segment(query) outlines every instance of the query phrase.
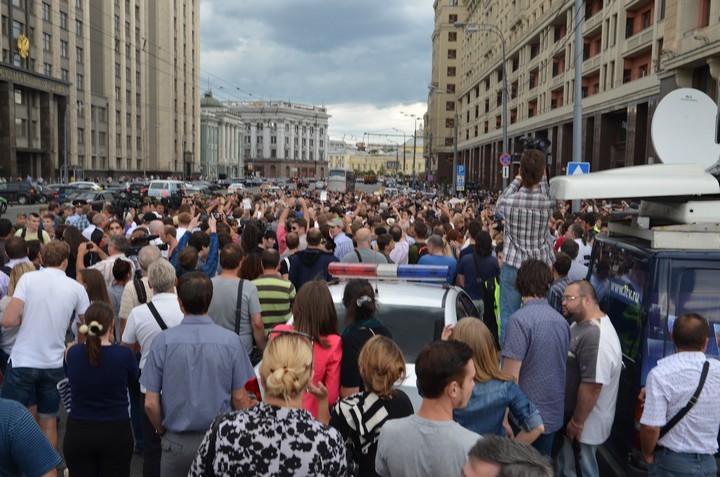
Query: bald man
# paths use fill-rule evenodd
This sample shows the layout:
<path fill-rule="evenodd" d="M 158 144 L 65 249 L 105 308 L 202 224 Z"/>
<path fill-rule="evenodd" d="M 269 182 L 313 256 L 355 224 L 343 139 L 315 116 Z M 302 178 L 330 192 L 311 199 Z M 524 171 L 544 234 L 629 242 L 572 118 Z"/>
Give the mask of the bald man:
<path fill-rule="evenodd" d="M 359 263 L 382 264 L 388 263 L 387 258 L 382 254 L 371 249 L 371 233 L 369 229 L 365 228 L 360 228 L 355 235 L 355 240 L 357 244 L 357 247 L 354 252 L 345 255 L 341 261 L 344 263 Z"/>

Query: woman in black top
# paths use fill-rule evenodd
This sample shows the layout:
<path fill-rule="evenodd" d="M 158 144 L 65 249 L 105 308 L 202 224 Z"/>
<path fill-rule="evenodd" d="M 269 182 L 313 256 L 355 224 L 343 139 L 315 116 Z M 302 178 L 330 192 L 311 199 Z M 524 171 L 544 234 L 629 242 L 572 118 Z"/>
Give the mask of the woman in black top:
<path fill-rule="evenodd" d="M 375 471 L 375 459 L 379 434 L 384 423 L 391 419 L 406 417 L 413 414 L 413 407 L 407 395 L 400 390 L 393 388 L 394 383 L 405 377 L 406 368 L 401 350 L 392 340 L 384 336 L 375 336 L 364 345 L 359 356 L 359 368 L 366 391 L 356 393 L 343 399 L 334 406 L 331 412 L 330 426 L 338 430 L 347 443 L 348 450 L 359 467 L 361 476 L 373 477 L 378 475 Z"/>
<path fill-rule="evenodd" d="M 392 334 L 375 316 L 378 308 L 374 291 L 368 280 L 362 279 L 350 279 L 346 285 L 343 297 L 343 304 L 346 310 L 345 319 L 345 327 L 342 334 L 342 346 L 341 379 L 340 398 L 365 390 L 358 366 L 358 359 L 360 351 L 367 341 L 378 334 L 392 338 Z"/>

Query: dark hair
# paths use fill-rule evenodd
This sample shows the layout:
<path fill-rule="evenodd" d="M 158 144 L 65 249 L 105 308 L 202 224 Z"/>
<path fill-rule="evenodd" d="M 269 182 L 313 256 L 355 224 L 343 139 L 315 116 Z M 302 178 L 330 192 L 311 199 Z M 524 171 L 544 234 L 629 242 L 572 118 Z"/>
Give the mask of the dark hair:
<path fill-rule="evenodd" d="M 200 231 L 194 231 L 191 235 L 188 241 L 187 245 L 195 248 L 198 252 L 202 250 L 203 247 L 208 247 L 210 244 L 210 238 L 208 234 L 204 232 Z"/>
<path fill-rule="evenodd" d="M 529 149 L 522 154 L 520 163 L 522 178 L 522 186 L 526 188 L 531 188 L 538 184 L 541 180 L 545 171 L 546 163 L 545 155 L 540 151 L 536 149 Z"/>
<path fill-rule="evenodd" d="M 277 236 L 275 232 L 271 229 L 268 229 L 263 233 L 262 238 L 265 239 L 270 239 L 277 240 Z"/>
<path fill-rule="evenodd" d="M 673 326 L 672 338 L 677 348 L 690 351 L 701 351 L 707 340 L 709 335 L 709 326 L 707 321 L 702 315 L 695 313 L 686 313 L 676 319 Z"/>
<path fill-rule="evenodd" d="M 422 221 L 420 221 L 415 223 L 414 228 L 416 240 L 417 239 L 425 240 L 427 237 L 428 228 L 426 224 Z"/>
<path fill-rule="evenodd" d="M 110 304 L 102 301 L 92 302 L 85 312 L 84 317 L 84 324 L 79 327 L 78 331 L 87 336 L 85 345 L 88 358 L 91 366 L 99 366 L 101 363 L 101 336 L 111 331 L 114 314 L 114 310 Z"/>
<path fill-rule="evenodd" d="M 305 283 L 296 294 L 292 309 L 295 329 L 311 335 L 320 346 L 326 349 L 330 346 L 322 337 L 333 334 L 339 334 L 339 326 L 337 314 L 327 283 L 321 280 L 313 280 Z"/>
<path fill-rule="evenodd" d="M 254 222 L 249 222 L 245 224 L 243 230 L 242 235 L 240 240 L 242 249 L 245 254 L 249 254 L 251 250 L 255 249 L 258 245 L 262 237 L 262 232 Z"/>
<path fill-rule="evenodd" d="M 488 233 L 484 231 L 481 231 L 475 235 L 475 241 L 474 250 L 476 254 L 480 257 L 486 257 L 491 255 L 493 250 L 492 239 Z"/>
<path fill-rule="evenodd" d="M 261 258 L 263 269 L 275 269 L 278 267 L 280 260 L 280 256 L 278 252 L 273 249 L 268 250 L 264 250 L 261 256 Z"/>
<path fill-rule="evenodd" d="M 240 265 L 239 273 L 239 277 L 243 279 L 250 280 L 254 280 L 258 278 L 263 274 L 264 270 L 262 265 L 262 261 L 259 255 L 255 254 L 247 254 L 243 259 Z"/>
<path fill-rule="evenodd" d="M 0 218 L 0 237 L 4 237 L 8 235 L 12 232 L 13 228 L 13 226 L 12 222 L 8 219 L 4 218 Z"/>
<path fill-rule="evenodd" d="M 316 228 L 312 228 L 307 231 L 306 238 L 308 246 L 319 246 L 321 242 L 323 236 L 320 230 Z"/>
<path fill-rule="evenodd" d="M 27 257 L 31 262 L 37 259 L 40 254 L 42 247 L 42 242 L 38 239 L 34 240 L 27 241 Z"/>
<path fill-rule="evenodd" d="M 558 252 L 556 255 L 556 259 L 553 265 L 553 267 L 561 277 L 566 277 L 571 267 L 572 260 L 569 255 L 563 252 Z"/>
<path fill-rule="evenodd" d="M 110 305 L 111 303 L 106 284 L 103 276 L 101 272 L 95 269 L 84 269 L 77 272 L 81 277 L 88 295 L 88 297 L 91 303 L 98 302 L 103 302 Z"/>
<path fill-rule="evenodd" d="M 292 223 L 296 225 L 300 228 L 304 228 L 307 232 L 308 227 L 308 223 L 306 219 L 302 217 L 299 217 L 294 219 Z"/>
<path fill-rule="evenodd" d="M 391 235 L 387 233 L 384 233 L 379 235 L 378 234 L 377 241 L 378 248 L 382 253 L 388 245 L 389 245 L 392 240 L 392 236 Z"/>
<path fill-rule="evenodd" d="M 180 251 L 177 256 L 177 263 L 180 268 L 187 270 L 195 270 L 198 262 L 198 250 L 191 246 L 187 246 Z"/>
<path fill-rule="evenodd" d="M 522 297 L 546 297 L 547 294 L 553 281 L 553 277 L 550 268 L 545 262 L 535 259 L 527 259 L 521 265 L 517 273 L 515 288 Z"/>
<path fill-rule="evenodd" d="M 375 228 L 375 232 L 376 236 L 379 236 L 383 234 L 387 234 L 388 232 L 387 228 L 386 228 L 382 226 L 378 226 Z M 425 238 L 427 237 L 422 237 Z"/>
<path fill-rule="evenodd" d="M 519 441 L 495 435 L 484 435 L 470 450 L 468 456 L 470 463 L 474 460 L 495 464 L 499 467 L 498 477 L 554 477 L 553 466 L 548 458 L 543 456 L 530 445 Z"/>
<path fill-rule="evenodd" d="M 128 279 L 128 275 L 131 273 L 132 269 L 131 263 L 128 260 L 118 259 L 114 262 L 112 271 L 115 282 L 124 282 Z"/>
<path fill-rule="evenodd" d="M 291 232 L 286 235 L 286 244 L 287 248 L 292 250 L 297 248 L 299 245 L 299 236 L 296 232 Z"/>
<path fill-rule="evenodd" d="M 573 281 L 566 286 L 576 285 L 578 288 L 580 295 L 591 297 L 590 298 L 596 305 L 598 302 L 597 296 L 594 287 L 590 283 L 590 282 L 584 279 Z"/>
<path fill-rule="evenodd" d="M 211 280 L 205 273 L 197 271 L 193 271 L 184 274 L 180 277 L 176 286 L 178 298 L 187 314 L 196 315 L 201 315 L 206 314 L 213 296 L 213 286 Z"/>
<path fill-rule="evenodd" d="M 472 237 L 476 237 L 479 232 L 482 231 L 483 226 L 481 222 L 477 220 L 472 220 L 469 225 L 468 228 L 469 235 Z"/>
<path fill-rule="evenodd" d="M 465 343 L 455 340 L 435 341 L 427 345 L 418 353 L 415 363 L 415 370 L 417 378 L 417 385 L 420 395 L 424 398 L 435 399 L 440 397 L 448 385 L 453 381 L 461 382 L 465 374 L 465 367 L 473 356 L 472 349 Z"/>
<path fill-rule="evenodd" d="M 373 317 L 377 311 L 377 304 L 374 289 L 368 280 L 364 279 L 350 279 L 347 283 L 344 290 L 342 302 L 346 310 L 345 323 L 349 325 L 369 319 Z"/>
<path fill-rule="evenodd" d="M 243 251 L 241 247 L 235 243 L 231 243 L 223 247 L 220 252 L 219 263 L 222 269 L 229 270 L 233 270 L 239 266 L 243 258 Z"/>
<path fill-rule="evenodd" d="M 395 242 L 399 242 L 402 238 L 402 229 L 398 225 L 394 225 L 390 227 L 390 231 L 389 232 Z"/>
<path fill-rule="evenodd" d="M 18 259 L 23 258 L 28 256 L 28 249 L 27 242 L 23 238 L 14 236 L 9 238 L 6 242 L 5 247 L 5 251 L 7 255 L 10 259 Z"/>
<path fill-rule="evenodd" d="M 581 224 L 580 224 L 576 222 L 571 225 L 570 228 L 571 231 L 576 237 L 581 239 L 584 245 L 586 245 L 585 231 L 584 230 Z"/>
<path fill-rule="evenodd" d="M 579 245 L 573 239 L 566 238 L 563 242 L 560 247 L 560 251 L 566 253 L 572 260 L 576 259 L 579 252 Z"/>

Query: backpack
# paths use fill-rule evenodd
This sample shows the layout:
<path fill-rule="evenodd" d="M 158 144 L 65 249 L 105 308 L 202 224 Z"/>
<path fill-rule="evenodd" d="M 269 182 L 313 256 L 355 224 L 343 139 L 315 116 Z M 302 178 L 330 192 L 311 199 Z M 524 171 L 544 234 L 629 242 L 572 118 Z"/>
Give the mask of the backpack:
<path fill-rule="evenodd" d="M 472 253 L 477 283 L 480 289 L 484 308 L 482 318 L 484 323 L 492 333 L 496 347 L 499 349 L 499 341 L 497 319 L 495 312 L 495 300 L 496 282 L 494 276 L 484 280 L 480 274 L 480 269 L 477 254 Z"/>

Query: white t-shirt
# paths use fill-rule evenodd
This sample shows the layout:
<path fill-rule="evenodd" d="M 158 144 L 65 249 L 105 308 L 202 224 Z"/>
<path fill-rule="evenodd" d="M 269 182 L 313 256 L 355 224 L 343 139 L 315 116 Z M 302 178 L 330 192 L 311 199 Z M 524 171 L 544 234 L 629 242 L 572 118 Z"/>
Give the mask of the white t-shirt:
<path fill-rule="evenodd" d="M 133 308 L 129 315 L 124 332 L 122 336 L 122 342 L 131 344 L 138 343 L 141 350 L 141 358 L 138 366 L 142 370 L 146 361 L 154 337 L 162 331 L 146 303 Z M 153 296 L 151 301 L 155 306 L 160 316 L 168 327 L 171 328 L 179 324 L 183 318 L 183 314 L 180 308 L 177 295 L 170 293 L 161 293 Z"/>
<path fill-rule="evenodd" d="M 574 240 L 578 244 L 579 248 L 578 256 L 576 257 L 575 261 L 579 263 L 587 266 L 589 263 L 589 258 L 592 252 L 592 243 L 583 244 L 582 239 L 579 238 Z"/>
<path fill-rule="evenodd" d="M 87 293 L 83 286 L 65 275 L 65 272 L 57 268 L 48 268 L 24 274 L 16 287 L 13 298 L 24 302 L 22 321 L 10 358 L 14 367 L 18 368 L 23 367 L 39 369 L 53 369 L 62 367 L 65 348 L 65 338 L 67 329 L 75 314 L 83 315 L 90 304 Z"/>

